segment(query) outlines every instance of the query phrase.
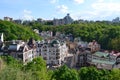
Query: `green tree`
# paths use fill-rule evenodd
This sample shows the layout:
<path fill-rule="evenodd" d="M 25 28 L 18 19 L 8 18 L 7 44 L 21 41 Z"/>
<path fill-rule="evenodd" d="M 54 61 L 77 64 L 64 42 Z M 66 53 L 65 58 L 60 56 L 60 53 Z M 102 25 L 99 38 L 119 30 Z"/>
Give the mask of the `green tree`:
<path fill-rule="evenodd" d="M 33 31 L 30 27 L 21 25 L 20 24 L 16 24 L 12 22 L 4 21 L 0 20 L 0 33 L 4 33 L 4 36 L 5 40 L 17 40 L 18 39 L 27 40 L 32 37 L 36 40 L 40 40 L 41 38 L 39 35 L 34 32 Z"/>
<path fill-rule="evenodd" d="M 98 70 L 94 67 L 84 67 L 80 69 L 78 73 L 79 73 L 79 76 L 81 80 L 108 80 L 108 76 L 107 76 L 109 73 L 107 71 L 103 70 L 104 71 Z"/>
<path fill-rule="evenodd" d="M 28 63 L 29 64 L 25 65 L 26 66 L 22 69 L 26 72 L 29 71 L 31 71 L 34 78 L 38 80 L 48 80 L 49 78 L 49 76 L 47 70 L 45 61 L 41 58 L 43 57 L 40 57 L 33 59 L 33 61 Z"/>
<path fill-rule="evenodd" d="M 78 75 L 79 74 L 75 71 L 77 70 L 71 69 L 68 68 L 68 67 L 64 65 L 64 66 L 61 67 L 55 70 L 52 77 L 53 80 L 79 80 Z"/>
<path fill-rule="evenodd" d="M 15 68 L 22 68 L 22 62 L 16 59 L 11 56 L 1 56 L 1 57 L 4 62 L 4 64 L 7 64 L 7 66 Z"/>
<path fill-rule="evenodd" d="M 111 71 L 110 75 L 109 80 L 120 80 L 120 70 L 118 69 L 115 69 L 111 70 Z"/>

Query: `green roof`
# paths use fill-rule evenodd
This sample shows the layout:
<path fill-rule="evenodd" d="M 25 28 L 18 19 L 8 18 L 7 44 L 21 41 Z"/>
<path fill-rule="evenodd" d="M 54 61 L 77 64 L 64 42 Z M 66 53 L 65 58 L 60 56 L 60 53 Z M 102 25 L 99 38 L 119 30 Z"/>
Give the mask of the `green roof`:
<path fill-rule="evenodd" d="M 107 64 L 111 64 L 111 65 L 115 64 L 115 61 L 111 61 L 101 60 L 94 60 L 96 59 L 92 60 L 92 62 L 97 63 Z"/>
<path fill-rule="evenodd" d="M 99 57 L 107 57 L 108 55 L 108 53 L 100 52 L 96 52 L 92 55 L 95 55 Z"/>
<path fill-rule="evenodd" d="M 54 40 L 53 39 L 52 44 L 59 44 L 59 41 L 58 40 Z"/>
<path fill-rule="evenodd" d="M 53 40 L 51 43 L 51 46 L 54 46 L 54 44 L 59 44 L 61 43 L 57 40 Z"/>
<path fill-rule="evenodd" d="M 94 63 L 98 63 L 107 64 L 111 64 L 111 65 L 115 63 L 115 61 L 111 61 L 109 57 L 108 58 L 109 53 L 100 52 L 96 52 L 92 55 L 100 57 L 98 59 L 94 59 L 93 57 L 92 62 Z"/>

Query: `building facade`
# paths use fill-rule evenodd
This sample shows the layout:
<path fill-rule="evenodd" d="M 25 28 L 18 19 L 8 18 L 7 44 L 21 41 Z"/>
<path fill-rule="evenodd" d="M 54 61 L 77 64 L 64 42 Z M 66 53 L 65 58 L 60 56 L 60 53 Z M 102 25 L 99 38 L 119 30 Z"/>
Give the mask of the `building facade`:
<path fill-rule="evenodd" d="M 61 66 L 64 61 L 65 57 L 66 57 L 68 52 L 67 53 L 68 49 L 65 42 L 61 42 L 58 40 L 47 40 L 49 41 L 45 40 L 47 41 L 42 41 L 39 43 L 38 44 L 38 50 L 40 54 L 43 58 L 43 59 L 47 61 L 45 62 L 49 65 L 54 66 Z"/>
<path fill-rule="evenodd" d="M 53 37 L 53 32 L 51 31 L 42 31 L 41 33 L 40 31 L 40 36 L 44 38 L 44 39 L 48 38 Z"/>
<path fill-rule="evenodd" d="M 109 69 L 109 70 L 113 68 L 114 68 L 114 66 L 116 63 L 116 56 L 112 55 L 109 54 L 111 53 L 99 52 L 91 53 L 90 51 L 86 50 L 84 51 L 79 53 L 78 57 L 78 61 L 77 65 L 80 67 L 87 66 L 92 66 L 90 65 L 97 67 L 99 69 Z"/>
<path fill-rule="evenodd" d="M 91 42 L 89 42 L 88 47 L 89 48 L 91 49 L 91 52 L 95 52 L 100 50 L 100 44 L 96 43 L 98 42 L 94 40 Z"/>
<path fill-rule="evenodd" d="M 7 45 L 5 45 L 2 51 L 4 53 L 1 55 L 8 55 L 13 57 L 17 59 L 22 61 L 24 65 L 25 64 L 26 64 L 31 61 L 35 58 L 37 57 L 37 47 L 36 47 L 32 44 L 27 44 L 27 43 L 23 41 L 17 40 L 18 41 L 6 42 Z"/>

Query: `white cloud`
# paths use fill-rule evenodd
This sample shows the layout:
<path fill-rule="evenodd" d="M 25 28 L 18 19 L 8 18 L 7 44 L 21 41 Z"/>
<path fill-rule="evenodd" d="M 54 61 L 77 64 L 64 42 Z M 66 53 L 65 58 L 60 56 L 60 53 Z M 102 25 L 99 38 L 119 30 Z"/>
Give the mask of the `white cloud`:
<path fill-rule="evenodd" d="M 28 10 L 24 9 L 23 13 L 24 12 L 26 14 L 31 14 L 32 12 Z"/>
<path fill-rule="evenodd" d="M 33 13 L 29 10 L 24 9 L 23 12 L 23 19 L 26 20 L 33 20 L 33 16 L 30 14 Z"/>
<path fill-rule="evenodd" d="M 99 14 L 93 11 L 80 11 L 76 13 L 72 13 L 71 17 L 72 15 L 72 19 L 73 18 L 76 20 L 82 19 L 87 20 L 95 19 L 97 16 Z"/>
<path fill-rule="evenodd" d="M 58 6 L 57 7 L 57 12 L 60 13 L 68 13 L 68 7 L 64 5 L 60 5 Z"/>
<path fill-rule="evenodd" d="M 93 5 L 92 3 L 92 8 L 96 10 L 103 11 L 110 11 L 114 12 L 115 11 L 120 12 L 120 3 L 94 3 Z"/>
<path fill-rule="evenodd" d="M 51 0 L 50 3 L 54 4 L 58 2 L 60 0 Z"/>
<path fill-rule="evenodd" d="M 74 0 L 75 3 L 80 4 L 84 3 L 84 0 Z"/>
<path fill-rule="evenodd" d="M 74 19 L 80 19 L 95 20 L 104 20 L 111 19 L 111 20 L 115 17 L 120 16 L 119 12 L 120 14 L 120 4 L 119 6 L 120 3 L 118 2 L 119 3 L 115 2 L 110 2 L 112 1 L 108 2 L 105 2 L 105 0 L 100 0 L 98 1 L 97 1 L 91 4 L 90 9 L 91 7 L 91 9 L 83 11 L 79 11 L 76 13 L 72 12 L 72 15 Z"/>
<path fill-rule="evenodd" d="M 94 11 L 94 13 L 98 14 L 96 15 L 97 17 L 106 19 L 108 17 L 112 17 L 114 15 L 115 16 L 116 15 L 117 17 L 120 12 L 120 4 L 119 6 L 120 3 L 110 2 L 97 2 L 99 3 L 94 3 L 91 5 Z"/>
<path fill-rule="evenodd" d="M 104 2 L 106 0 L 98 0 L 98 2 Z"/>

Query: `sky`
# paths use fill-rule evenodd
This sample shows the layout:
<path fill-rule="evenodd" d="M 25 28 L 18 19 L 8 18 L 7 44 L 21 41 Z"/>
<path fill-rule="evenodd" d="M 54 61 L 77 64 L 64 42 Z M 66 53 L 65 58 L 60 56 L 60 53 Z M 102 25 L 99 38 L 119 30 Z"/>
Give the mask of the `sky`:
<path fill-rule="evenodd" d="M 75 20 L 81 19 L 88 20 L 111 20 L 117 17 L 120 17 L 120 0 L 0 0 L 0 19 L 2 19 L 6 16 L 11 17 L 14 19 L 32 20 L 34 19 L 41 18 L 45 20 L 52 20 L 53 18 L 57 18 L 59 19 L 64 17 L 68 13 L 70 13 L 70 16 Z"/>

